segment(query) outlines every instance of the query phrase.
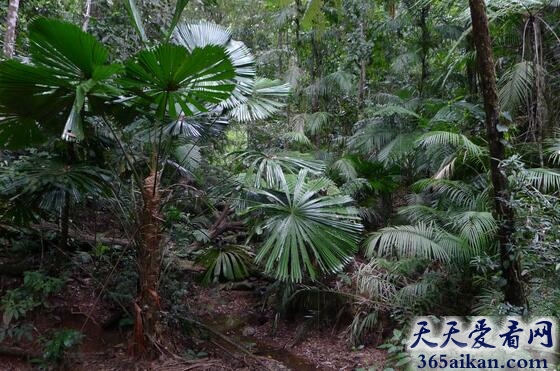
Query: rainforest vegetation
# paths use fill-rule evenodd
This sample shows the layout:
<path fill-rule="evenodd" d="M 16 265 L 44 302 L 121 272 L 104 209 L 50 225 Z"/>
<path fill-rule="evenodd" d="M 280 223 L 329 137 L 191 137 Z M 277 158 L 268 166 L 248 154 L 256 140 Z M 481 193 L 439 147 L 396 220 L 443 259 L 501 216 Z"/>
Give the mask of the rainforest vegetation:
<path fill-rule="evenodd" d="M 0 63 L 0 366 L 1 370 L 238 370 L 391 370 L 407 368 L 406 337 L 414 316 L 558 316 L 560 309 L 560 98 L 560 0 L 9 0 L 0 5 L 3 54 Z"/>

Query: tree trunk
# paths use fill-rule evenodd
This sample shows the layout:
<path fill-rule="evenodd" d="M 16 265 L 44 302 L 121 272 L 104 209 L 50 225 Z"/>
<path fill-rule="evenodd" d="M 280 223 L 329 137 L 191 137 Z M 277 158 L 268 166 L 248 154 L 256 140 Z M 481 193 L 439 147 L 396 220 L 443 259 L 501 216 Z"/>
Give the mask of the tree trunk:
<path fill-rule="evenodd" d="M 538 18 L 531 16 L 533 36 L 533 59 L 534 79 L 533 83 L 534 99 L 532 110 L 530 114 L 532 123 L 533 138 L 537 146 L 540 165 L 542 168 L 544 165 L 543 146 L 542 146 L 544 138 L 543 134 L 546 120 L 547 120 L 547 114 L 545 94 L 545 76 L 543 72 L 544 70 L 542 34 L 540 22 Z"/>
<path fill-rule="evenodd" d="M 471 95 L 471 99 L 476 100 L 478 93 L 478 88 L 477 73 L 476 62 L 467 61 L 466 66 L 466 76 L 469 94 Z M 474 47 L 473 38 L 471 34 L 466 37 L 466 51 L 469 52 L 473 51 L 475 49 Z"/>
<path fill-rule="evenodd" d="M 526 300 L 520 276 L 520 262 L 513 245 L 514 217 L 514 211 L 509 203 L 509 189 L 506 175 L 500 168 L 500 161 L 504 159 L 505 153 L 502 134 L 496 129 L 499 122 L 499 106 L 493 57 L 484 0 L 469 0 L 472 22 L 474 42 L 477 54 L 477 58 L 486 116 L 485 120 L 487 132 L 490 156 L 491 179 L 494 192 L 495 214 L 500 224 L 498 234 L 502 267 L 502 274 L 507 283 L 504 289 L 505 301 L 513 305 L 521 307 L 526 305 Z"/>
<path fill-rule="evenodd" d="M 59 249 L 64 250 L 68 247 L 70 216 L 71 204 L 72 200 L 69 191 L 64 191 L 64 202 L 61 208 L 60 217 L 60 230 L 61 234 L 59 244 Z M 66 166 L 69 167 L 73 166 L 76 161 L 77 156 L 74 144 L 73 142 L 66 142 Z"/>
<path fill-rule="evenodd" d="M 159 321 L 160 302 L 158 292 L 162 256 L 161 239 L 161 222 L 160 209 L 161 201 L 156 171 L 151 171 L 149 176 L 145 179 L 142 188 L 143 207 L 141 212 L 138 239 L 138 255 L 137 259 L 139 276 L 138 295 L 135 305 L 134 350 L 135 354 L 149 357 L 154 355 L 154 345 L 160 337 L 161 332 Z"/>
<path fill-rule="evenodd" d="M 91 10 L 92 0 L 85 0 L 84 13 L 84 18 L 82 26 L 82 30 L 85 31 L 87 31 L 91 14 Z"/>
<path fill-rule="evenodd" d="M 14 53 L 15 45 L 16 34 L 16 30 L 18 15 L 19 4 L 19 0 L 9 0 L 5 38 L 4 39 L 4 55 L 8 58 L 12 58 Z"/>
<path fill-rule="evenodd" d="M 301 37 L 301 18 L 303 17 L 304 11 L 303 6 L 300 0 L 295 0 L 296 14 L 294 18 L 295 31 L 295 35 L 296 53 L 295 53 L 297 60 L 298 68 L 301 64 L 301 52 L 303 48 Z"/>
<path fill-rule="evenodd" d="M 422 98 L 425 94 L 425 87 L 429 74 L 428 58 L 430 46 L 430 34 L 427 22 L 429 11 L 429 5 L 424 5 L 421 10 L 419 25 L 421 30 L 421 75 L 419 85 L 419 93 Z"/>

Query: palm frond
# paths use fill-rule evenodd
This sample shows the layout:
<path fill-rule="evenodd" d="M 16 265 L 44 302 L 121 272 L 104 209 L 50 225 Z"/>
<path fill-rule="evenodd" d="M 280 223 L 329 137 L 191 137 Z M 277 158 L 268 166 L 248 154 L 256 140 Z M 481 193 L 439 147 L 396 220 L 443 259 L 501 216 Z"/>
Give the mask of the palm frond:
<path fill-rule="evenodd" d="M 432 224 L 427 224 L 419 223 L 416 225 L 408 225 L 389 227 L 384 228 L 370 235 L 366 242 L 366 253 L 369 257 L 380 256 L 414 257 L 428 259 L 436 259 L 446 263 L 450 261 L 449 251 L 441 244 L 442 240 L 441 236 L 446 233 Z"/>
<path fill-rule="evenodd" d="M 268 187 L 277 188 L 285 181 L 285 173 L 296 173 L 303 169 L 305 169 L 311 173 L 316 174 L 322 174 L 326 168 L 322 161 L 310 160 L 300 157 L 279 154 L 275 155 L 268 155 L 264 153 L 256 151 L 242 151 L 232 153 L 235 161 L 242 161 L 244 165 L 255 171 L 254 187 L 259 188 L 263 185 L 263 180 Z"/>
<path fill-rule="evenodd" d="M 248 208 L 250 212 L 262 212 L 267 217 L 259 227 L 266 232 L 267 237 L 256 257 L 257 262 L 264 263 L 265 271 L 273 274 L 279 280 L 295 282 L 301 282 L 306 272 L 312 280 L 317 279 L 319 273 L 332 273 L 340 271 L 352 258 L 357 249 L 357 244 L 362 228 L 356 208 L 350 206 L 353 201 L 350 197 L 341 195 L 321 196 L 321 190 L 328 184 L 327 180 L 312 183 L 306 182 L 307 170 L 301 170 L 294 182 L 283 182 L 281 195 L 264 190 L 255 190 L 271 202 Z"/>
<path fill-rule="evenodd" d="M 476 201 L 477 200 L 476 196 L 478 192 L 470 185 L 461 181 L 450 180 L 446 179 L 437 179 L 432 178 L 428 179 L 424 179 L 417 181 L 413 186 L 413 190 L 420 191 L 428 190 L 443 199 L 462 208 L 473 210 L 476 209 L 477 204 Z"/>
<path fill-rule="evenodd" d="M 485 155 L 487 151 L 485 147 L 480 146 L 474 143 L 466 136 L 462 134 L 445 131 L 431 131 L 419 137 L 416 144 L 424 148 L 434 146 L 451 146 L 455 148 L 464 150 L 464 156 L 468 156 L 479 157 Z"/>
<path fill-rule="evenodd" d="M 422 223 L 427 224 L 435 223 L 436 224 L 440 224 L 444 217 L 444 213 L 437 209 L 426 205 L 418 204 L 413 204 L 399 208 L 398 213 L 399 215 L 403 215 L 412 224 Z"/>
<path fill-rule="evenodd" d="M 249 276 L 248 264 L 252 256 L 245 246 L 232 245 L 221 248 L 210 248 L 197 258 L 197 263 L 203 265 L 206 269 L 205 273 L 202 279 L 203 284 L 217 283 L 221 280 L 234 281 L 239 281 Z"/>
<path fill-rule="evenodd" d="M 466 212 L 452 213 L 449 224 L 452 230 L 457 231 L 459 236 L 466 241 L 470 245 L 474 255 L 479 255 L 486 251 L 490 250 L 496 240 L 496 235 L 498 227 L 496 221 L 490 212 L 482 211 L 464 211 Z"/>
<path fill-rule="evenodd" d="M 247 100 L 242 103 L 234 105 L 229 112 L 229 115 L 239 122 L 248 122 L 265 119 L 277 113 L 285 105 L 279 99 L 289 96 L 291 89 L 290 85 L 278 80 L 272 80 L 264 78 L 257 78 L 254 85 L 252 93 L 248 96 Z"/>
<path fill-rule="evenodd" d="M 291 132 L 286 132 L 280 137 L 288 142 L 299 144 L 306 146 L 311 146 L 311 141 L 303 132 L 297 131 L 289 131 Z"/>
<path fill-rule="evenodd" d="M 324 129 L 332 115 L 327 112 L 319 111 L 321 112 L 317 112 L 310 114 L 306 115 L 305 120 L 305 130 L 312 135 L 316 135 L 320 133 Z"/>
<path fill-rule="evenodd" d="M 516 64 L 503 75 L 498 81 L 500 105 L 504 111 L 515 112 L 521 105 L 527 101 L 532 91 L 532 83 L 534 79 L 534 67 L 532 62 L 528 61 L 523 61 Z"/>
<path fill-rule="evenodd" d="M 225 48 L 229 59 L 234 69 L 234 76 L 231 77 L 235 83 L 235 88 L 229 98 L 220 103 L 220 106 L 226 109 L 232 108 L 238 106 L 247 102 L 248 97 L 253 93 L 255 81 L 255 74 L 254 57 L 244 43 L 232 39 L 230 31 L 218 25 L 207 22 L 193 24 L 178 24 L 173 33 L 173 39 L 176 43 L 185 47 L 192 53 L 196 48 L 203 48 L 211 45 Z"/>
<path fill-rule="evenodd" d="M 523 177 L 535 187 L 543 192 L 547 192 L 556 191 L 560 189 L 560 172 L 551 169 L 539 168 L 533 168 L 531 169 L 527 169 Z"/>
<path fill-rule="evenodd" d="M 137 97 L 141 98 L 148 104 L 155 104 L 157 108 L 157 114 L 160 118 L 164 112 L 173 118 L 178 118 L 180 114 L 191 115 L 196 112 L 206 112 L 208 103 L 216 104 L 228 98 L 236 85 L 231 82 L 235 75 L 234 68 L 223 47 L 211 45 L 193 49 L 191 53 L 186 47 L 169 44 L 162 44 L 154 49 L 143 51 L 126 64 L 126 76 L 122 81 L 124 86 Z"/>
<path fill-rule="evenodd" d="M 355 168 L 353 161 L 347 158 L 342 158 L 332 163 L 331 168 L 337 172 L 341 177 L 347 181 L 352 180 L 357 178 L 358 174 Z"/>

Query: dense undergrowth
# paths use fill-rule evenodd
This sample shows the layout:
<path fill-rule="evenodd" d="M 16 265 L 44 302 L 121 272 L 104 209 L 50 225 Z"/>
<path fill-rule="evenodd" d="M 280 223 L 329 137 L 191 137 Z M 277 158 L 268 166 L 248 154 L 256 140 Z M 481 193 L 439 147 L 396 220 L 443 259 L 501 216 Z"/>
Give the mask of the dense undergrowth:
<path fill-rule="evenodd" d="M 508 204 L 515 212 L 510 261 L 518 262 L 524 305 L 516 307 L 505 301 L 504 290 L 510 283 L 503 273 L 498 234 L 503 221 L 496 211 L 482 99 L 467 7 L 454 1 L 245 1 L 186 2 L 124 1 L 129 14 L 111 2 L 94 5 L 88 33 L 76 26 L 80 6 L 76 3 L 60 14 L 48 0 L 38 5 L 49 18 L 34 18 L 24 5 L 16 57 L 0 62 L 0 238 L 1 312 L 0 343 L 29 346 L 35 362 L 45 369 L 64 361 L 65 354 L 83 338 L 79 330 L 33 328 L 40 312 L 57 317 L 75 283 L 86 280 L 95 306 L 102 302 L 109 314 L 101 326 L 129 334 L 131 351 L 137 355 L 161 354 L 168 328 L 182 333 L 188 359 L 207 356 L 191 342 L 207 330 L 182 302 L 194 285 L 218 286 L 228 282 L 263 297 L 261 311 L 273 311 L 274 329 L 281 320 L 301 323 L 300 338 L 313 328 L 331 328 L 344 335 L 349 349 L 386 348 L 389 361 L 374 368 L 404 367 L 408 359 L 403 349 L 408 325 L 414 316 L 528 315 L 557 317 L 560 294 L 557 288 L 560 263 L 559 240 L 560 137 L 557 120 L 558 3 L 542 1 L 489 1 L 487 10 L 494 41 L 501 113 L 498 129 L 506 149 L 498 169 L 507 177 Z M 228 30 L 206 20 L 229 25 Z"/>

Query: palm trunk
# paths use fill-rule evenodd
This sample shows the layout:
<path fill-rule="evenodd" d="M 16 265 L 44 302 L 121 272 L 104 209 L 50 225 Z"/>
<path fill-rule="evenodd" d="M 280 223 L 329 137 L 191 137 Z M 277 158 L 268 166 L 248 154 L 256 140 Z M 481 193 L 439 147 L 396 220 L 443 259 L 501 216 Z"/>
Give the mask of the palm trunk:
<path fill-rule="evenodd" d="M 69 228 L 69 224 L 71 204 L 71 199 L 69 191 L 65 191 L 64 196 L 64 202 L 61 209 L 60 218 L 60 234 L 59 248 L 64 251 L 68 246 Z M 76 161 L 77 154 L 73 142 L 66 142 L 66 147 L 67 152 L 66 157 L 66 166 L 72 166 Z"/>
<path fill-rule="evenodd" d="M 134 333 L 135 347 L 134 352 L 139 355 L 150 356 L 154 355 L 154 345 L 160 337 L 159 315 L 160 305 L 158 289 L 162 256 L 161 239 L 161 222 L 160 209 L 161 201 L 156 171 L 151 171 L 149 176 L 145 179 L 142 188 L 143 206 L 141 212 L 138 239 L 138 255 L 137 259 L 139 279 L 139 291 L 135 306 L 135 326 Z"/>
<path fill-rule="evenodd" d="M 513 248 L 514 216 L 514 211 L 509 203 L 509 189 L 506 175 L 500 168 L 500 162 L 505 156 L 505 150 L 502 133 L 496 129 L 499 122 L 499 106 L 493 57 L 484 0 L 469 0 L 472 22 L 474 43 L 477 53 L 477 60 L 479 67 L 480 79 L 486 116 L 485 120 L 487 132 L 490 156 L 491 179 L 494 192 L 495 214 L 500 223 L 498 234 L 502 267 L 502 274 L 506 282 L 504 289 L 505 301 L 516 306 L 526 306 L 526 298 L 520 276 L 520 262 Z"/>
<path fill-rule="evenodd" d="M 16 33 L 16 29 L 18 16 L 19 4 L 19 0 L 9 0 L 5 38 L 4 39 L 4 55 L 8 58 L 12 58 L 14 53 L 15 45 Z"/>

